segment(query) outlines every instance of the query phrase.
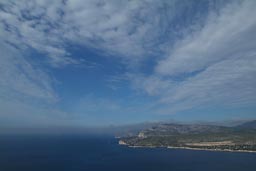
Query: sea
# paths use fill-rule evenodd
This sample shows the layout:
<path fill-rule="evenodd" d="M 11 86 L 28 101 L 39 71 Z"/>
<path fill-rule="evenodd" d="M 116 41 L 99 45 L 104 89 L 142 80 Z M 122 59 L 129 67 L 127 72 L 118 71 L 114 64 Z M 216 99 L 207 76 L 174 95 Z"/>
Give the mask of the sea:
<path fill-rule="evenodd" d="M 78 135 L 0 135 L 0 171 L 256 171 L 256 153 L 226 152 L 205 151 L 180 149 L 154 148 L 132 148 L 125 146 L 118 145 L 118 140 L 110 135 Z"/>

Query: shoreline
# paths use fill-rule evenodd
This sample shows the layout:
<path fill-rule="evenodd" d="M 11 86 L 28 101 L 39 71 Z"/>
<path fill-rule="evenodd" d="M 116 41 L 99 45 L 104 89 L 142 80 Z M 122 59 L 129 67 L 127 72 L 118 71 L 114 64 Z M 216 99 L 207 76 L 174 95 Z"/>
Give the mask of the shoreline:
<path fill-rule="evenodd" d="M 164 148 L 173 149 L 183 149 L 190 150 L 205 151 L 211 151 L 215 152 L 213 151 L 220 152 L 233 152 L 248 153 L 256 153 L 256 151 L 246 150 L 238 150 L 222 149 L 211 149 L 201 148 L 185 147 L 178 147 L 168 146 Z"/>
<path fill-rule="evenodd" d="M 248 153 L 256 153 L 256 151 L 246 150 L 237 150 L 221 149 L 212 149 L 200 148 L 186 147 L 182 147 L 166 146 L 144 146 L 130 145 L 126 143 L 122 140 L 119 140 L 118 143 L 120 145 L 126 146 L 130 148 L 159 148 L 176 149 L 180 149 L 191 150 L 204 151 L 221 152 L 231 152 Z"/>

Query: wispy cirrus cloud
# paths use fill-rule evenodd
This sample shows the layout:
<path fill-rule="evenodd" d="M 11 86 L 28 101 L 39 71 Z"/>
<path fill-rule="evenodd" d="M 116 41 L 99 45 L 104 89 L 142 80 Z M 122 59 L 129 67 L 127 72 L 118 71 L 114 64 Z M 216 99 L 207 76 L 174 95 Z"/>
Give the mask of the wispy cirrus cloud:
<path fill-rule="evenodd" d="M 49 76 L 47 72 L 40 67 L 35 67 L 30 60 L 29 62 L 20 51 L 11 46 L 7 45 L 0 40 L 1 53 L 0 60 L 0 113 L 0 122 L 2 127 L 6 127 L 30 125 L 36 126 L 43 125 L 51 125 L 59 119 L 65 117 L 65 112 L 57 110 L 54 106 L 59 99 L 53 87 L 54 79 Z"/>
<path fill-rule="evenodd" d="M 251 1 L 243 1 L 245 2 L 229 4 L 226 8 L 221 10 L 219 14 L 213 13 L 209 16 L 207 21 L 203 27 L 198 27 L 197 31 L 188 34 L 184 39 L 177 41 L 172 51 L 167 58 L 160 61 L 156 68 L 157 72 L 164 75 L 173 75 L 193 72 L 201 70 L 221 61 L 230 58 L 235 59 L 255 52 L 256 36 L 255 38 L 256 23 L 256 19 L 248 16 L 255 16 L 255 2 Z"/>
<path fill-rule="evenodd" d="M 185 26 L 192 24 L 195 19 L 203 21 L 202 14 L 208 12 L 205 10 L 194 10 L 201 7 L 188 1 L 162 1 L 158 2 L 150 0 L 136 1 L 128 1 L 124 0 L 120 1 L 110 0 L 112 1 L 90 0 L 82 1 L 78 0 L 72 1 L 64 1 L 58 0 L 50 3 L 50 1 L 33 0 L 25 1 L 9 1 L 1 2 L 0 22 L 5 40 L 16 46 L 24 48 L 32 48 L 46 54 L 50 63 L 54 66 L 80 63 L 80 61 L 72 56 L 68 49 L 69 44 L 79 44 L 83 46 L 96 49 L 106 56 L 118 56 L 130 61 L 137 61 L 158 52 L 162 52 L 162 47 L 168 46 L 174 42 L 176 37 L 180 37 L 187 30 Z M 202 2 L 202 5 L 210 10 L 218 5 L 217 0 L 216 3 Z M 184 11 L 190 15 L 182 16 Z"/>
<path fill-rule="evenodd" d="M 112 0 L 108 1 L 98 0 L 69 0 L 65 1 L 23 0 L 17 1 L 0 1 L 0 38 L 1 44 L 0 49 L 3 54 L 0 58 L 0 95 L 3 103 L 14 104 L 14 99 L 26 103 L 19 106 L 32 104 L 36 107 L 45 108 L 34 103 L 42 103 L 54 113 L 50 106 L 56 103 L 59 99 L 55 87 L 54 79 L 47 69 L 65 69 L 65 66 L 84 65 L 92 68 L 98 65 L 95 61 L 88 61 L 86 57 L 74 55 L 70 49 L 74 46 L 89 49 L 107 58 L 114 58 L 127 67 L 117 76 L 108 76 L 107 86 L 115 90 L 124 83 L 130 82 L 135 89 L 152 97 L 154 102 L 148 105 L 152 112 L 173 113 L 208 104 L 235 105 L 239 106 L 255 104 L 256 98 L 255 81 L 256 29 L 255 10 L 255 1 L 190 1 L 184 0 L 164 1 L 144 0 L 140 1 Z M 141 107 L 130 108 L 124 105 L 118 105 L 114 108 L 106 101 L 96 100 L 101 109 L 116 113 L 124 111 L 144 113 Z M 32 53 L 34 51 L 38 54 L 42 54 L 40 58 L 41 64 L 36 60 L 40 57 Z M 87 99 L 86 104 L 90 108 L 91 103 Z M 36 111 L 30 109 L 26 111 Z M 128 84 L 124 85 L 130 88 Z"/>
<path fill-rule="evenodd" d="M 46 72 L 39 68 L 34 66 L 24 58 L 23 54 L 18 50 L 1 42 L 0 41 L 1 49 L 1 54 L 0 61 L 1 59 L 0 70 L 0 75 L 1 97 L 9 98 L 13 95 L 20 95 L 13 98 L 24 97 L 30 97 L 47 101 L 52 102 L 57 100 L 57 96 L 52 88 L 53 80 Z"/>
<path fill-rule="evenodd" d="M 159 61 L 155 68 L 155 73 L 151 76 L 145 77 L 141 80 L 143 89 L 150 94 L 154 94 L 156 91 L 160 102 L 167 103 L 169 110 L 165 110 L 165 113 L 181 111 L 205 105 L 210 105 L 231 106 L 236 107 L 250 105 L 255 105 L 256 83 L 254 78 L 256 73 L 256 50 L 256 21 L 254 17 L 247 17 L 256 15 L 254 8 L 256 4 L 252 1 L 245 1 L 237 3 L 232 3 L 220 11 L 220 13 L 211 15 L 203 27 L 199 27 L 197 31 L 189 34 L 183 39 L 177 41 L 173 48 L 171 53 L 165 58 Z"/>
<path fill-rule="evenodd" d="M 40 101 L 49 102 L 57 101 L 57 94 L 54 88 L 54 83 L 47 72 L 47 67 L 62 67 L 68 65 L 78 64 L 82 63 L 90 66 L 97 66 L 86 59 L 81 59 L 73 56 L 69 50 L 69 44 L 95 49 L 105 56 L 114 56 L 119 57 L 123 60 L 136 62 L 155 52 L 161 51 L 157 46 L 168 40 L 162 40 L 162 32 L 167 32 L 169 27 L 166 23 L 166 19 L 172 21 L 175 17 L 175 12 L 169 11 L 167 7 L 175 9 L 177 1 L 173 1 L 168 3 L 151 1 L 96 1 L 92 0 L 82 1 L 64 1 L 60 0 L 52 2 L 51 1 L 31 0 L 11 1 L 0 1 L 0 33 L 2 45 L 0 50 L 5 53 L 1 58 L 0 66 L 2 71 L 1 76 L 1 85 L 2 87 L 1 96 L 11 99 L 20 99 L 21 102 L 25 98 L 31 101 Z M 31 50 L 43 54 L 42 60 L 46 62 L 46 66 L 42 67 L 36 61 L 38 56 L 31 54 Z M 162 13 L 161 8 L 166 8 Z"/>

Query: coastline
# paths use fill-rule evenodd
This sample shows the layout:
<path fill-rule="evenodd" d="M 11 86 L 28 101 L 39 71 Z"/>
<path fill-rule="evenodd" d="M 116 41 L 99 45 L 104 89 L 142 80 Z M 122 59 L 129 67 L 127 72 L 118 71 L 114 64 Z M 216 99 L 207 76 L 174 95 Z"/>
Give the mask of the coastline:
<path fill-rule="evenodd" d="M 126 146 L 130 148 L 159 148 L 176 149 L 182 149 L 189 150 L 204 151 L 221 152 L 231 152 L 248 153 L 256 153 L 256 151 L 246 150 L 238 150 L 222 149 L 213 149 L 199 148 L 187 147 L 183 147 L 167 146 L 144 146 L 130 145 L 125 142 L 126 141 L 120 140 L 119 139 L 118 144 L 121 145 Z"/>
<path fill-rule="evenodd" d="M 165 148 L 172 149 L 183 149 L 190 150 L 205 151 L 209 151 L 224 152 L 235 152 L 250 153 L 256 153 L 256 151 L 246 150 L 238 150 L 222 149 L 211 149 L 201 148 L 185 147 L 178 147 L 168 146 Z"/>

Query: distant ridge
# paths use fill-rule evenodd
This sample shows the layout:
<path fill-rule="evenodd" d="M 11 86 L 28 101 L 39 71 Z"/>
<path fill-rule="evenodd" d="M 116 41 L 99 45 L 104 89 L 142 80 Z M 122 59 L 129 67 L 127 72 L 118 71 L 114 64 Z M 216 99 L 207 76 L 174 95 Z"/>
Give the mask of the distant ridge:
<path fill-rule="evenodd" d="M 254 120 L 252 121 L 246 122 L 242 124 L 237 126 L 237 127 L 242 128 L 249 128 L 256 129 L 256 120 Z"/>

